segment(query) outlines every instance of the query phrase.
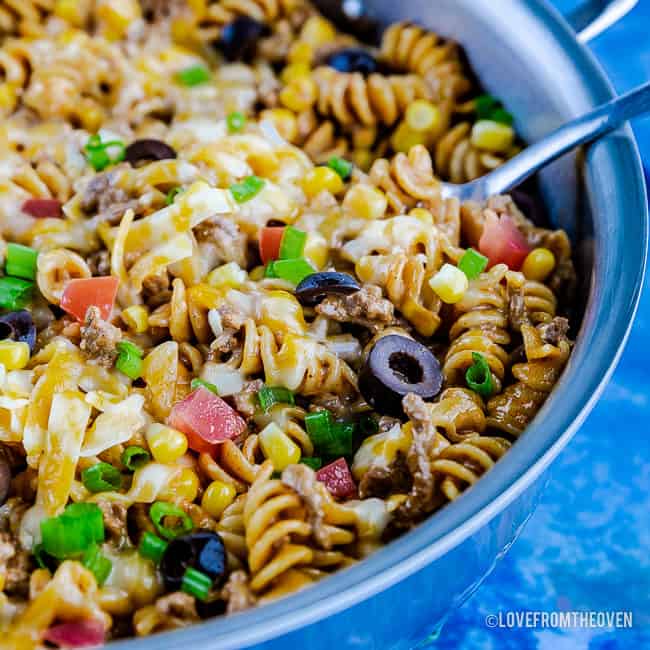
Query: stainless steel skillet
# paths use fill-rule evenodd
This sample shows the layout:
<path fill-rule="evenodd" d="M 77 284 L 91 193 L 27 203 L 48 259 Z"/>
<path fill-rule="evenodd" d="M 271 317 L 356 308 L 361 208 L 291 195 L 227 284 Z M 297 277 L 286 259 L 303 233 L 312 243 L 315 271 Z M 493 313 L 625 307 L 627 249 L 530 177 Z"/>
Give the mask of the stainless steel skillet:
<path fill-rule="evenodd" d="M 593 405 L 619 357 L 635 313 L 644 270 L 648 235 L 646 199 L 641 165 L 630 129 L 625 127 L 591 146 L 580 163 L 571 153 L 541 173 L 541 186 L 552 221 L 572 234 L 587 302 L 575 354 L 557 389 L 536 420 L 507 455 L 477 485 L 411 533 L 399 539 L 360 564 L 311 588 L 265 607 L 165 635 L 113 644 L 115 650 L 263 648 L 273 650 L 286 648 L 380 650 L 413 648 L 435 630 L 447 614 L 466 599 L 509 547 L 532 512 L 543 486 L 545 469 L 570 439 Z M 533 143 L 563 123 L 614 97 L 603 71 L 570 26 L 546 1 L 538 0 L 367 0 L 367 5 L 384 20 L 414 19 L 462 42 L 477 73 L 491 93 L 498 95 L 517 118 L 516 127 L 526 140 Z M 585 26 L 586 11 L 578 17 L 583 42 L 604 24 L 604 18 Z M 633 3 L 628 0 L 612 5 L 620 10 Z M 594 1 L 589 8 L 606 4 Z"/>

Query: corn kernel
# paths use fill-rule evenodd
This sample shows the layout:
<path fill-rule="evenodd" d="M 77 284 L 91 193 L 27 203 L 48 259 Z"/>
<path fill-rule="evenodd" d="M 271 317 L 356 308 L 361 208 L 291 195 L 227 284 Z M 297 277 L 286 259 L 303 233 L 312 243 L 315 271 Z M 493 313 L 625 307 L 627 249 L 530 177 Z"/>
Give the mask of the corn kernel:
<path fill-rule="evenodd" d="M 458 268 L 450 264 L 444 264 L 440 270 L 429 280 L 429 285 L 442 301 L 448 304 L 453 304 L 461 300 L 468 288 L 469 284 L 467 276 Z"/>
<path fill-rule="evenodd" d="M 504 153 L 513 145 L 514 137 L 514 130 L 510 126 L 490 120 L 479 120 L 474 124 L 471 134 L 471 144 L 476 147 L 483 150 L 495 153 Z"/>
<path fill-rule="evenodd" d="M 165 425 L 154 423 L 149 426 L 146 433 L 147 443 L 155 461 L 168 464 L 176 462 L 186 453 L 188 446 L 188 442 L 186 437 L 183 433 Z"/>
<path fill-rule="evenodd" d="M 303 251 L 303 256 L 315 266 L 319 270 L 325 267 L 329 256 L 329 249 L 327 241 L 323 235 L 317 232 L 308 232 L 307 237 Z"/>
<path fill-rule="evenodd" d="M 554 269 L 556 265 L 556 260 L 554 255 L 548 248 L 536 248 L 528 254 L 523 263 L 521 270 L 527 279 L 539 282 L 543 282 L 550 274 Z"/>
<path fill-rule="evenodd" d="M 57 0 L 54 6 L 53 14 L 76 27 L 80 27 L 84 24 L 86 17 L 82 7 L 78 0 Z"/>
<path fill-rule="evenodd" d="M 0 364 L 3 364 L 6 370 L 16 370 L 24 368 L 28 363 L 30 356 L 30 350 L 29 345 L 25 342 L 19 342 L 7 340 L 0 342 Z"/>
<path fill-rule="evenodd" d="M 287 58 L 290 63 L 303 63 L 309 65 L 312 63 L 314 56 L 314 49 L 309 43 L 302 41 L 297 41 L 290 48 Z"/>
<path fill-rule="evenodd" d="M 380 190 L 370 185 L 360 183 L 350 188 L 346 194 L 343 203 L 343 210 L 355 216 L 370 220 L 379 219 L 383 217 L 388 207 L 388 202 L 385 194 Z"/>
<path fill-rule="evenodd" d="M 281 104 L 293 111 L 299 113 L 310 108 L 316 102 L 317 96 L 317 87 L 313 79 L 306 77 L 300 77 L 291 81 L 280 93 L 279 97 Z"/>
<path fill-rule="evenodd" d="M 137 334 L 142 334 L 148 330 L 148 312 L 147 308 L 141 305 L 132 305 L 122 311 L 121 318 L 130 330 Z"/>
<path fill-rule="evenodd" d="M 202 508 L 211 516 L 215 518 L 219 518 L 225 509 L 234 502 L 236 491 L 232 485 L 218 481 L 213 481 L 206 489 L 202 497 L 201 504 Z"/>
<path fill-rule="evenodd" d="M 247 280 L 247 272 L 239 266 L 236 262 L 230 262 L 214 269 L 207 277 L 208 284 L 217 288 L 238 288 Z"/>
<path fill-rule="evenodd" d="M 272 461 L 275 470 L 281 471 L 291 464 L 295 464 L 300 460 L 301 454 L 301 450 L 282 430 L 276 423 L 270 423 L 260 432 L 258 437 L 264 456 Z"/>
<path fill-rule="evenodd" d="M 333 194 L 337 194 L 343 190 L 344 184 L 340 176 L 332 169 L 328 167 L 320 166 L 314 168 L 308 172 L 302 182 L 303 189 L 309 198 L 313 198 L 323 191 L 327 191 Z"/>
<path fill-rule="evenodd" d="M 103 23 L 106 30 L 105 36 L 110 40 L 123 38 L 126 33 L 130 25 L 135 21 L 140 18 L 140 8 L 138 3 L 133 0 L 109 0 L 101 3 L 97 8 L 96 12 L 99 18 Z"/>
<path fill-rule="evenodd" d="M 300 41 L 307 43 L 314 48 L 327 44 L 334 40 L 336 36 L 336 31 L 333 25 L 326 19 L 316 15 L 309 18 L 303 26 L 299 38 Z"/>
<path fill-rule="evenodd" d="M 192 469 L 187 468 L 183 468 L 171 479 L 167 487 L 160 493 L 160 500 L 167 500 L 180 499 L 192 502 L 197 498 L 200 484 L 198 476 Z"/>
<path fill-rule="evenodd" d="M 421 131 L 416 131 L 412 129 L 405 122 L 401 122 L 391 137 L 391 145 L 396 152 L 408 153 L 411 148 L 417 145 L 426 144 L 427 139 L 426 134 Z"/>
<path fill-rule="evenodd" d="M 280 76 L 283 83 L 288 84 L 295 80 L 311 76 L 311 70 L 308 64 L 304 63 L 291 63 L 283 69 Z"/>
<path fill-rule="evenodd" d="M 276 108 L 262 111 L 260 115 L 260 120 L 267 120 L 271 121 L 281 136 L 286 140 L 293 143 L 296 139 L 298 134 L 298 129 L 296 116 L 289 110 L 285 108 Z"/>
<path fill-rule="evenodd" d="M 441 118 L 441 113 L 439 107 L 425 100 L 417 100 L 409 105 L 405 114 L 405 122 L 410 129 L 417 132 L 423 132 L 432 131 L 438 128 Z"/>

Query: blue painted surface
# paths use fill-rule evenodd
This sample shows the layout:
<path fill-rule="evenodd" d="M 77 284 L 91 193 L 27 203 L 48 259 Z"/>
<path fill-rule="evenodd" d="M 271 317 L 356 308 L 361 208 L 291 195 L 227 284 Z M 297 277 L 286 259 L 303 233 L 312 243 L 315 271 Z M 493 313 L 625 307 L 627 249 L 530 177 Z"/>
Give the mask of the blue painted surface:
<path fill-rule="evenodd" d="M 636 321 L 621 362 L 592 415 L 552 467 L 550 481 L 539 506 L 516 543 L 475 595 L 450 617 L 433 647 L 439 650 L 461 648 L 469 650 L 549 649 L 554 650 L 602 650 L 650 648 L 650 349 L 650 278 L 648 273 Z M 650 0 L 640 0 L 640 5 L 620 23 L 592 44 L 592 49 L 603 64 L 619 93 L 650 79 Z M 485 616 L 511 610 L 568 610 L 632 610 L 634 622 L 633 630 L 489 629 L 485 623 Z M 647 167 L 650 163 L 650 119 L 638 120 L 633 126 Z M 555 0 L 561 10 L 578 5 L 574 0 Z"/>

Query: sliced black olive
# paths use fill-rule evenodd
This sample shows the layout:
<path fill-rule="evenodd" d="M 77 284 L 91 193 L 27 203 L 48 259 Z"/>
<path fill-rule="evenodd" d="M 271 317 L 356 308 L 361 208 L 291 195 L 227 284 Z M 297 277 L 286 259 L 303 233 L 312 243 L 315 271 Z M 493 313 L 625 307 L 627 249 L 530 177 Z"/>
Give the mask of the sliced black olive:
<path fill-rule="evenodd" d="M 221 538 L 218 534 L 210 531 L 200 531 L 178 537 L 171 541 L 165 550 L 160 563 L 160 569 L 166 588 L 171 591 L 180 589 L 184 573 L 188 567 L 201 571 L 213 579 L 215 585 L 219 586 L 226 572 L 226 554 L 225 547 Z"/>
<path fill-rule="evenodd" d="M 366 76 L 379 71 L 380 67 L 376 59 L 367 51 L 360 48 L 347 48 L 333 53 L 324 61 L 325 65 L 329 66 L 341 72 L 351 73 L 358 72 Z"/>
<path fill-rule="evenodd" d="M 366 401 L 380 413 L 399 417 L 403 416 L 402 399 L 407 393 L 414 393 L 428 401 L 438 394 L 442 385 L 442 376 L 439 362 L 428 348 L 412 339 L 397 335 L 388 335 L 378 340 L 369 353 L 365 364 L 359 376 L 359 389 Z"/>
<path fill-rule="evenodd" d="M 221 33 L 221 37 L 215 44 L 216 47 L 228 61 L 251 61 L 255 56 L 256 50 L 259 40 L 270 33 L 268 26 L 263 23 L 246 16 L 241 16 L 224 26 Z"/>
<path fill-rule="evenodd" d="M 211 618 L 222 615 L 226 613 L 226 602 L 221 598 L 220 594 L 216 594 L 212 597 L 208 597 L 208 600 L 204 601 L 197 599 L 195 603 L 197 614 L 203 619 Z"/>
<path fill-rule="evenodd" d="M 362 42 L 373 45 L 379 45 L 383 29 L 379 21 L 372 17 L 365 9 L 362 1 L 350 2 L 345 2 L 341 0 L 315 0 L 314 4 L 321 14 L 329 20 L 333 22 L 340 31 L 353 35 Z"/>
<path fill-rule="evenodd" d="M 22 342 L 26 342 L 29 346 L 31 352 L 33 352 L 36 340 L 36 330 L 31 313 L 26 309 L 7 313 L 0 316 L 0 340 L 9 339 Z"/>
<path fill-rule="evenodd" d="M 177 156 L 176 151 L 170 146 L 164 142 L 154 139 L 141 139 L 133 142 L 125 148 L 125 159 L 134 167 L 141 162 L 155 161 L 166 159 L 175 159 Z"/>
<path fill-rule="evenodd" d="M 354 278 L 348 274 L 337 272 L 319 272 L 310 275 L 303 279 L 296 287 L 295 294 L 300 303 L 306 306 L 313 306 L 317 304 L 325 298 L 327 294 L 335 294 L 350 295 L 360 290 L 360 286 Z"/>

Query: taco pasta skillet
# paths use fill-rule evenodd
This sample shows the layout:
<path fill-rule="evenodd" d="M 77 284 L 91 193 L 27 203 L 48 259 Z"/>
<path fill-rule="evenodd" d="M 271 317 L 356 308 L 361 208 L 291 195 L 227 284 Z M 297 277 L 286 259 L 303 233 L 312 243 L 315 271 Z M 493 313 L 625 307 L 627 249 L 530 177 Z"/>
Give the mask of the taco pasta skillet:
<path fill-rule="evenodd" d="M 0 205 L 3 235 L 0 287 L 0 436 L 2 451 L 0 529 L 1 623 L 7 648 L 72 647 L 169 629 L 270 601 L 343 569 L 453 500 L 497 462 L 530 422 L 555 384 L 569 356 L 568 322 L 561 314 L 575 281 L 568 236 L 533 224 L 531 202 L 498 195 L 483 205 L 441 199 L 439 178 L 464 181 L 495 167 L 519 150 L 510 115 L 498 99 L 481 93 L 456 44 L 411 24 L 390 25 L 373 45 L 359 42 L 303 2 L 117 2 L 0 4 L 2 103 Z"/>

